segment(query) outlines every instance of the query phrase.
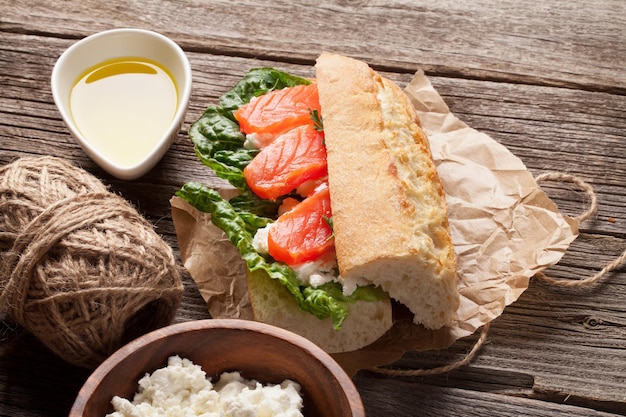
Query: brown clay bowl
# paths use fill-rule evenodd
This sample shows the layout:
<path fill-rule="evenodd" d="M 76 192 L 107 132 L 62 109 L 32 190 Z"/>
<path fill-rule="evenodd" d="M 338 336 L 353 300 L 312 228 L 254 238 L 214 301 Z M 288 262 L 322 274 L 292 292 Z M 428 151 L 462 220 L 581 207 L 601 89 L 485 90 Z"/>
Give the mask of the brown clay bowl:
<path fill-rule="evenodd" d="M 176 354 L 201 366 L 208 376 L 216 377 L 224 371 L 240 371 L 244 378 L 275 384 L 290 378 L 301 385 L 304 402 L 304 415 L 308 417 L 365 417 L 365 411 L 359 394 L 351 379 L 327 353 L 307 339 L 283 329 L 253 321 L 229 319 L 208 319 L 171 325 L 154 331 L 142 336 L 116 351 L 95 370 L 81 388 L 70 412 L 69 417 L 102 417 L 113 410 L 110 401 L 114 395 L 132 399 L 138 388 L 138 380 L 146 374 L 166 366 L 168 357 Z"/>

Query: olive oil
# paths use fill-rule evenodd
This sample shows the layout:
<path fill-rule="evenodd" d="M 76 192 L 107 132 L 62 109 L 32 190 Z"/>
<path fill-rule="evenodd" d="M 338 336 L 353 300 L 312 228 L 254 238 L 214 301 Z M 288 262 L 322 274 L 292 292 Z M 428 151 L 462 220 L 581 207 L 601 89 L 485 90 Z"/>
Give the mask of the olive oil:
<path fill-rule="evenodd" d="M 177 85 L 168 70 L 156 62 L 140 58 L 123 58 L 104 62 L 86 71 L 77 81 L 70 92 L 70 109 L 71 115 L 79 131 L 88 143 L 107 159 L 123 167 L 131 167 L 142 161 L 161 140 L 173 121 L 177 108 Z"/>

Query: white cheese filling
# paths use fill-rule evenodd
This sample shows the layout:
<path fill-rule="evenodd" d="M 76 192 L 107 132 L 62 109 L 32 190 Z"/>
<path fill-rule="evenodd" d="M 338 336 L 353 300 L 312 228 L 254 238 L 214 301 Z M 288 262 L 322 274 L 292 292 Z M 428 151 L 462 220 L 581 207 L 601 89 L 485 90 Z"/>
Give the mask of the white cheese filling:
<path fill-rule="evenodd" d="M 340 282 L 338 272 L 336 258 L 333 251 L 329 256 L 323 257 L 317 260 L 296 265 L 290 267 L 295 271 L 297 279 L 304 285 L 309 285 L 315 287 L 322 285 L 328 282 L 335 281 Z M 261 254 L 268 254 L 268 235 L 271 228 L 274 224 L 272 223 L 265 227 L 258 229 L 253 238 L 253 245 L 256 251 Z"/>
<path fill-rule="evenodd" d="M 308 285 L 315 288 L 329 282 L 337 282 L 342 284 L 343 294 L 347 296 L 351 295 L 359 285 L 365 286 L 370 283 L 364 279 L 356 278 L 345 279 L 339 275 L 336 256 L 333 250 L 330 253 L 323 257 L 314 261 L 306 262 L 296 265 L 291 266 L 300 282 L 304 285 Z M 253 245 L 256 251 L 261 254 L 268 254 L 268 237 L 269 231 L 273 224 L 269 224 L 268 226 L 258 229 L 253 238 Z"/>
<path fill-rule="evenodd" d="M 115 411 L 105 417 L 198 417 L 302 417 L 303 400 L 300 391 L 300 385 L 288 379 L 277 385 L 264 385 L 255 380 L 249 380 L 242 378 L 239 372 L 223 372 L 216 384 L 212 383 L 200 366 L 178 356 L 171 356 L 167 366 L 144 376 L 139 382 L 139 390 L 135 395 L 133 401 L 116 396 L 111 401 Z"/>

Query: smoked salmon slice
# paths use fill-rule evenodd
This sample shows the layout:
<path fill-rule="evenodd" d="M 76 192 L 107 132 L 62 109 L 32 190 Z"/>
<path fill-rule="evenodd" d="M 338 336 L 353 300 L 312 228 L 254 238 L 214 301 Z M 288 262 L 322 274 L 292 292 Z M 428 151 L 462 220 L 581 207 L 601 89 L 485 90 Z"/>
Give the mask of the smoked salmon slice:
<path fill-rule="evenodd" d="M 274 200 L 283 195 L 287 194 L 300 185 L 310 180 L 314 180 L 327 176 L 327 170 L 326 149 L 323 142 L 324 138 L 323 133 L 316 130 L 312 124 L 306 124 L 290 130 L 280 135 L 272 142 L 268 146 L 264 147 L 244 169 L 244 176 L 249 187 L 255 194 L 264 199 Z"/>
<path fill-rule="evenodd" d="M 275 260 L 283 262 L 290 266 L 317 259 L 334 248 L 333 232 L 329 222 L 332 214 L 328 187 L 324 187 L 302 201 L 291 210 L 282 215 L 269 229 L 268 238 L 268 252 Z"/>
<path fill-rule="evenodd" d="M 299 85 L 269 92 L 253 99 L 248 103 L 240 107 L 234 115 L 244 133 L 270 134 L 277 135 L 296 126 L 313 123 L 311 119 L 311 111 L 320 112 L 319 96 L 316 83 L 306 85 Z"/>

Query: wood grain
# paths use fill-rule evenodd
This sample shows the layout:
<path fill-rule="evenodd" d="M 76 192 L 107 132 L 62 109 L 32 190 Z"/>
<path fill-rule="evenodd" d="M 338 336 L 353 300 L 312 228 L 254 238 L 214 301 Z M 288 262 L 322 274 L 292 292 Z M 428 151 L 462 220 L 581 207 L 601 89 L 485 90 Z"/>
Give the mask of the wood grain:
<path fill-rule="evenodd" d="M 555 278 L 578 279 L 592 275 L 626 249 L 626 80 L 622 63 L 626 62 L 626 3 L 620 0 L 556 1 L 551 2 L 478 0 L 473 2 L 379 1 L 343 0 L 296 4 L 286 1 L 192 1 L 66 1 L 61 5 L 41 0 L 22 2 L 0 1 L 0 166 L 27 155 L 58 155 L 92 172 L 141 211 L 174 249 L 178 249 L 168 201 L 181 184 L 191 179 L 214 185 L 222 183 L 195 158 L 185 132 L 188 125 L 250 68 L 267 64 L 302 76 L 312 76 L 312 60 L 325 49 L 364 59 L 404 87 L 417 69 L 422 69 L 456 115 L 471 126 L 490 135 L 517 155 L 535 176 L 552 170 L 575 175 L 592 184 L 598 197 L 598 214 L 581 224 L 581 233 L 559 263 L 545 272 Z M 459 415 L 546 416 L 552 415 L 595 416 L 626 415 L 626 271 L 623 266 L 590 288 L 562 289 L 537 281 L 491 325 L 488 341 L 471 365 L 441 376 L 394 378 L 363 370 L 354 378 L 369 416 Z M 117 181 L 97 167 L 71 139 L 51 98 L 49 79 L 56 57 L 77 39 L 100 30 L 122 26 L 142 27 L 168 34 L 184 48 L 193 66 L 194 86 L 186 122 L 170 152 L 147 176 L 131 182 Z M 5 321 L 0 328 L 0 416 L 64 416 L 89 372 L 62 363 L 34 339 Z M 477 337 L 473 335 L 442 351 L 409 352 L 393 366 L 419 368 L 451 363 L 466 354 Z M 588 197 L 571 184 L 547 183 L 542 186 L 565 213 L 575 216 L 588 209 Z M 208 317 L 208 311 L 190 276 L 184 275 L 186 289 L 176 323 Z"/>
<path fill-rule="evenodd" d="M 413 63 L 420 63 L 427 71 L 457 77 L 502 80 L 531 84 L 545 84 L 623 93 L 626 81 L 619 69 L 599 64 L 615 59 L 616 51 L 622 52 L 626 16 L 624 3 L 619 0 L 598 0 L 576 3 L 560 0 L 538 5 L 531 0 L 494 2 L 487 0 L 464 2 L 449 0 L 435 2 L 346 0 L 334 2 L 251 1 L 178 2 L 150 1 L 102 4 L 96 0 L 64 2 L 62 9 L 44 0 L 37 0 L 22 6 L 5 7 L 1 30 L 17 28 L 22 32 L 73 39 L 114 27 L 129 26 L 153 29 L 172 37 L 188 50 L 230 55 L 268 58 L 278 61 L 312 61 L 323 49 L 365 59 L 373 65 L 407 71 Z"/>

